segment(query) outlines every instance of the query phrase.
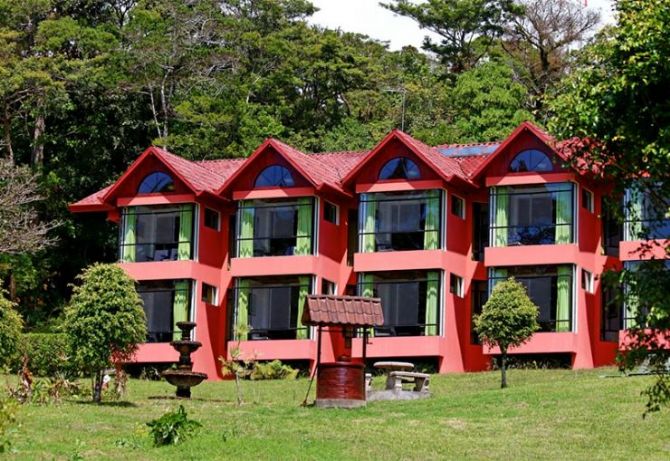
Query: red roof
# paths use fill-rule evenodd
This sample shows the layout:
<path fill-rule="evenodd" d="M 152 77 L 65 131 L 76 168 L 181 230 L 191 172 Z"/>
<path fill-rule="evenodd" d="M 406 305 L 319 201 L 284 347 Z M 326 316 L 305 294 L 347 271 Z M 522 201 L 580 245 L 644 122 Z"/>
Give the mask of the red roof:
<path fill-rule="evenodd" d="M 320 326 L 335 325 L 358 326 L 370 327 L 373 326 L 382 326 L 384 322 L 381 300 L 378 298 L 373 298 L 349 296 L 309 295 L 306 300 L 305 308 L 301 320 L 304 325 L 313 325 Z"/>
<path fill-rule="evenodd" d="M 372 151 L 349 151 L 306 154 L 276 139 L 268 139 L 248 158 L 190 161 L 160 148 L 152 146 L 144 152 L 116 183 L 83 199 L 71 206 L 72 211 L 92 211 L 111 206 L 110 199 L 119 183 L 125 179 L 146 156 L 154 155 L 159 159 L 190 188 L 196 193 L 207 192 L 218 194 L 231 185 L 236 177 L 249 165 L 256 156 L 261 155 L 266 148 L 272 147 L 290 163 L 317 189 L 325 185 L 339 191 L 346 192 L 343 185 L 350 182 L 365 165 L 386 143 L 395 138 L 401 141 L 447 181 L 457 180 L 473 184 L 475 179 L 498 154 L 516 137 L 525 130 L 530 131 L 542 141 L 553 148 L 557 144 L 553 138 L 532 123 L 524 122 L 503 142 L 495 142 L 430 146 L 399 130 L 393 130 Z M 566 154 L 557 148 L 557 154 L 565 160 Z"/>

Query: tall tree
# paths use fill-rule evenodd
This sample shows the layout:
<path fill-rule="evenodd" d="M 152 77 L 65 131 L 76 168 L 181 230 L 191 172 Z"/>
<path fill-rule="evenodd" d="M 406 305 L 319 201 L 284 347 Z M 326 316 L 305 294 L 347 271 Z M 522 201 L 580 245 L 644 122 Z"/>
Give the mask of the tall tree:
<path fill-rule="evenodd" d="M 517 0 L 524 13 L 512 17 L 506 28 L 501 46 L 513 57 L 512 63 L 517 63 L 516 69 L 532 96 L 531 107 L 536 114 L 541 115 L 544 95 L 567 73 L 569 64 L 568 56 L 570 51 L 583 44 L 600 22 L 600 17 L 597 11 L 587 9 L 581 0 Z"/>
<path fill-rule="evenodd" d="M 43 249 L 54 242 L 48 233 L 59 223 L 55 222 L 40 222 L 35 206 L 42 198 L 39 193 L 37 177 L 26 167 L 17 167 L 7 160 L 0 160 L 0 254 L 8 254 L 31 253 Z"/>
<path fill-rule="evenodd" d="M 613 197 L 621 196 L 625 190 L 636 187 L 651 197 L 659 218 L 667 218 L 670 207 L 670 70 L 670 0 L 617 0 L 617 26 L 603 32 L 595 43 L 583 50 L 576 71 L 563 82 L 556 98 L 551 101 L 550 109 L 556 114 L 549 128 L 558 136 L 571 139 L 563 148 L 575 157 L 576 165 L 614 183 Z M 657 383 L 648 391 L 650 411 L 670 404 L 670 382 L 663 364 L 670 358 L 670 306 L 667 295 L 667 284 L 658 286 L 657 280 L 667 280 L 659 277 L 657 268 L 652 264 L 652 270 L 624 271 L 620 281 L 628 283 L 627 302 L 633 305 L 646 301 L 649 312 L 654 312 L 647 319 L 647 328 L 631 330 L 626 366 L 632 367 L 646 359 L 651 359 L 652 368 L 659 376 Z M 666 240 L 663 244 L 666 255 L 670 255 L 670 248 Z"/>
<path fill-rule="evenodd" d="M 442 38 L 438 44 L 426 36 L 423 46 L 424 49 L 436 53 L 452 73 L 460 73 L 473 67 L 485 56 L 493 43 L 502 35 L 509 20 L 521 12 L 512 0 L 431 0 L 416 4 L 408 0 L 396 0 L 390 3 L 382 3 L 382 6 L 398 14 L 412 18 L 422 27 L 435 33 Z"/>

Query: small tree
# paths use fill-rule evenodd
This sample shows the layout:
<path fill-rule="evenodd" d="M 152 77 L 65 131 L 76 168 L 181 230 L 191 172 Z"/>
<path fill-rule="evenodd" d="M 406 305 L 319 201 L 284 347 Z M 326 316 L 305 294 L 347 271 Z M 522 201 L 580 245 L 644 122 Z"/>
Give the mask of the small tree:
<path fill-rule="evenodd" d="M 77 278 L 83 283 L 75 287 L 70 304 L 66 310 L 65 325 L 73 358 L 82 371 L 92 376 L 93 384 L 93 402 L 100 402 L 102 390 L 104 370 L 116 363 L 129 360 L 137 348 L 138 344 L 146 339 L 146 322 L 141 299 L 136 291 L 134 281 L 128 277 L 122 269 L 113 264 L 95 264 L 85 269 Z"/>
<path fill-rule="evenodd" d="M 528 297 L 525 287 L 514 279 L 514 277 L 496 284 L 490 298 L 483 307 L 483 311 L 475 320 L 475 326 L 481 340 L 491 347 L 498 346 L 501 353 L 501 388 L 507 388 L 506 369 L 508 348 L 519 346 L 528 340 L 539 327 L 537 322 L 538 308 Z"/>
<path fill-rule="evenodd" d="M 4 297 L 4 293 L 0 289 L 0 369 L 14 362 L 17 358 L 19 351 L 23 322 L 21 316 L 14 308 L 13 304 Z"/>

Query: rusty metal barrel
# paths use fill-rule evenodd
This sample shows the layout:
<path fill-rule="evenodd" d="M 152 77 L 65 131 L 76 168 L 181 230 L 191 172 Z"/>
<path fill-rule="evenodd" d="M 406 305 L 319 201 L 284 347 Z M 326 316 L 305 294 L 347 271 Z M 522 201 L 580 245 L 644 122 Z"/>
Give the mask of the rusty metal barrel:
<path fill-rule="evenodd" d="M 365 406 L 366 402 L 364 365 L 360 363 L 344 362 L 334 362 L 330 363 L 323 363 L 319 365 L 317 377 L 317 391 L 316 406 L 321 407 L 328 407 L 351 408 Z"/>

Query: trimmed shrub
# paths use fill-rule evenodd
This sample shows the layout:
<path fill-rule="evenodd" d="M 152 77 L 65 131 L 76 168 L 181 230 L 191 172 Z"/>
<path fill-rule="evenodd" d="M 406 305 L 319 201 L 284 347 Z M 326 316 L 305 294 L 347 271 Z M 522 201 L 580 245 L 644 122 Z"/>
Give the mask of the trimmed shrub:
<path fill-rule="evenodd" d="M 13 303 L 4 297 L 4 293 L 0 290 L 0 369 L 7 366 L 14 364 L 18 357 L 20 352 L 21 337 L 23 325 L 23 321 L 20 315 L 14 308 Z"/>
<path fill-rule="evenodd" d="M 62 333 L 28 333 L 23 335 L 21 347 L 21 355 L 27 355 L 29 360 L 28 364 L 29 368 L 34 375 L 42 377 L 52 377 L 57 375 L 68 376 L 75 374 L 75 370 L 69 360 L 68 344 L 68 340 L 66 335 Z M 16 367 L 20 367 L 19 363 Z"/>

